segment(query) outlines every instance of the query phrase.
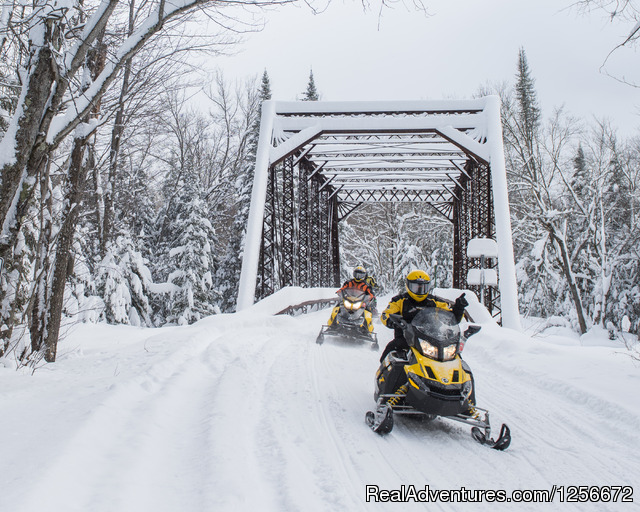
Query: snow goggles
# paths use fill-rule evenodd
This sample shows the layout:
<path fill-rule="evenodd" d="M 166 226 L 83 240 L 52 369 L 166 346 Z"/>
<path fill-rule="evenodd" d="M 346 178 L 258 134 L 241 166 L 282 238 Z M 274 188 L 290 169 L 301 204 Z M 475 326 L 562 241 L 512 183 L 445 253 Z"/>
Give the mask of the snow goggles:
<path fill-rule="evenodd" d="M 423 279 L 419 279 L 415 280 L 407 280 L 407 287 L 409 291 L 417 295 L 427 295 L 431 287 L 431 282 Z"/>

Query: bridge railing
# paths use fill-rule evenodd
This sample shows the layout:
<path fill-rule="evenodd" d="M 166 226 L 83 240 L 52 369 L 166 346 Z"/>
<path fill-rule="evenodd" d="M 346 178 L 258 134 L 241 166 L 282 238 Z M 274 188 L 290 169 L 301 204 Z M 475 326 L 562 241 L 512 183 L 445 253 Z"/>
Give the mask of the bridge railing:
<path fill-rule="evenodd" d="M 330 307 L 334 307 L 338 302 L 337 297 L 333 299 L 321 299 L 306 301 L 295 305 L 291 305 L 280 311 L 275 315 L 285 315 L 296 316 L 321 310 Z"/>

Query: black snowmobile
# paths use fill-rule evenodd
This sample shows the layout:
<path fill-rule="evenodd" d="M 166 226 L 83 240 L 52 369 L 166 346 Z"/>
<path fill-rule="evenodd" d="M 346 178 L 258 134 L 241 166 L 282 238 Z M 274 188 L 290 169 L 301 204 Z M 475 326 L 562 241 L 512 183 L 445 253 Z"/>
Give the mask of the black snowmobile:
<path fill-rule="evenodd" d="M 351 287 L 340 291 L 338 304 L 333 308 L 331 316 L 327 324 L 323 326 L 315 342 L 322 345 L 326 336 L 336 336 L 353 341 L 359 341 L 370 342 L 372 349 L 377 350 L 379 347 L 376 333 L 373 332 L 372 315 L 368 308 L 369 304 L 370 296 L 359 288 Z"/>
<path fill-rule="evenodd" d="M 394 313 L 389 318 L 401 327 L 410 348 L 408 352 L 391 351 L 383 360 L 376 374 L 376 388 L 374 396 L 377 402 L 376 410 L 366 412 L 366 422 L 377 434 L 386 434 L 392 431 L 395 414 L 410 415 L 432 420 L 439 416 L 471 425 L 471 434 L 476 441 L 498 450 L 505 450 L 511 442 L 510 429 L 503 423 L 498 440 L 492 439 L 488 411 L 475 406 L 473 378 L 469 366 L 459 356 L 465 340 L 480 330 L 480 326 L 470 325 L 463 335 L 453 313 L 440 308 L 425 308 L 417 314 L 410 324 Z"/>

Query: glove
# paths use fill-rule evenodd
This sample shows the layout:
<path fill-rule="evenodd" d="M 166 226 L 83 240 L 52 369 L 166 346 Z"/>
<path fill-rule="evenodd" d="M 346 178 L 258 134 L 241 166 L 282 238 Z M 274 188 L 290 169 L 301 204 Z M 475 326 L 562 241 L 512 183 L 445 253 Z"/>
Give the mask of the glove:
<path fill-rule="evenodd" d="M 453 308 L 456 310 L 464 310 L 469 304 L 467 300 L 466 301 L 464 292 L 461 296 L 456 299 Z"/>
<path fill-rule="evenodd" d="M 401 321 L 400 321 L 395 317 L 391 315 L 389 315 L 386 322 L 386 326 L 390 328 L 402 328 L 402 326 Z"/>
<path fill-rule="evenodd" d="M 394 328 L 395 326 L 395 321 L 392 317 L 388 316 L 386 319 L 386 324 L 385 322 L 386 327 L 390 328 Z"/>

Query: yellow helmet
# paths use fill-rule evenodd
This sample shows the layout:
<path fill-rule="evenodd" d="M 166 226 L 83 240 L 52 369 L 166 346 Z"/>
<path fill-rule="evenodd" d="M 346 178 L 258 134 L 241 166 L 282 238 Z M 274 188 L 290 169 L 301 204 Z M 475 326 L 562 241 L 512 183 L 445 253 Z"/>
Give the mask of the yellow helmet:
<path fill-rule="evenodd" d="M 425 299 L 431 289 L 432 284 L 430 278 L 426 272 L 419 270 L 414 270 L 409 273 L 406 278 L 406 287 L 407 291 L 412 298 L 417 301 L 421 301 Z"/>
<path fill-rule="evenodd" d="M 367 275 L 366 270 L 362 265 L 358 265 L 354 270 L 353 272 L 353 276 L 355 280 L 359 282 L 364 280 L 365 279 Z"/>

